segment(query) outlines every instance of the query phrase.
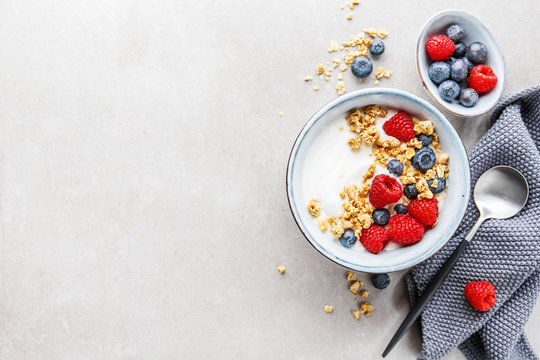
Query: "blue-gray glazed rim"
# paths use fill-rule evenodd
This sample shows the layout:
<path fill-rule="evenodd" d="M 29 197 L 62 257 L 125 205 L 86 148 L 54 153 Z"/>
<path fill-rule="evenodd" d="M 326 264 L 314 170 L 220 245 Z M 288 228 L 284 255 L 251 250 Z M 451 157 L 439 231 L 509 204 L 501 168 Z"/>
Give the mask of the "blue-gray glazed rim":
<path fill-rule="evenodd" d="M 327 258 L 349 269 L 372 273 L 381 273 L 402 270 L 418 264 L 431 256 L 444 246 L 454 233 L 462 220 L 469 200 L 470 190 L 470 171 L 467 153 L 460 137 L 452 125 L 440 111 L 423 99 L 404 91 L 386 88 L 372 88 L 355 91 L 341 96 L 326 105 L 310 118 L 299 134 L 292 148 L 288 162 L 286 178 L 286 186 L 289 205 L 293 216 L 301 232 L 311 245 Z M 352 249 L 345 248 L 320 231 L 316 221 L 307 210 L 307 204 L 311 198 L 302 192 L 302 178 L 303 162 L 311 144 L 320 132 L 334 120 L 344 116 L 352 110 L 370 104 L 374 104 L 405 111 L 421 120 L 431 120 L 438 134 L 442 150 L 450 155 L 448 186 L 444 203 L 441 207 L 437 225 L 425 233 L 424 237 L 419 243 L 406 247 L 382 252 L 376 255 L 366 252 L 358 242 Z M 340 189 L 336 189 L 337 197 Z"/>

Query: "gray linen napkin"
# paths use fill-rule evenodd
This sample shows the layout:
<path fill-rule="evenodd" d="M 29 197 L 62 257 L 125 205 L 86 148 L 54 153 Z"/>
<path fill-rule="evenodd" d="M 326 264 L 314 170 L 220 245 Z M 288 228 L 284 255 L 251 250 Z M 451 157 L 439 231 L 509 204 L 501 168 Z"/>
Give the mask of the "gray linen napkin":
<path fill-rule="evenodd" d="M 523 332 L 523 328 L 535 304 L 540 288 L 540 112 L 540 85 L 515 94 L 505 96 L 496 107 L 491 118 L 492 126 L 470 152 L 471 178 L 473 186 L 483 172 L 496 165 L 510 165 L 522 172 L 529 182 L 530 196 L 526 207 L 515 217 L 505 220 L 489 220 L 484 223 L 448 277 L 423 312 L 420 320 L 422 336 L 422 350 L 419 359 L 439 359 L 457 346 L 468 359 L 537 359 Z M 408 272 L 407 280 L 412 305 L 427 286 L 433 276 L 451 254 L 479 216 L 471 194 L 471 198 L 463 221 L 454 236 L 442 250 Z M 485 280 L 490 282 L 496 287 L 496 305 L 487 312 L 477 311 L 468 304 L 463 291 L 467 282 Z"/>

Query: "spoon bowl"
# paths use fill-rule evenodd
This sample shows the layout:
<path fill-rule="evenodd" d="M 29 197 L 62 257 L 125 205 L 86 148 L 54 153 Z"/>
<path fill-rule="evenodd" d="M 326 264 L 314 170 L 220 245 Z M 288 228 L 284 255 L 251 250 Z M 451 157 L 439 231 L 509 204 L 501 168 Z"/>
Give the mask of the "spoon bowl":
<path fill-rule="evenodd" d="M 503 219 L 510 218 L 519 212 L 525 205 L 527 201 L 529 191 L 527 182 L 525 178 L 520 172 L 513 168 L 506 166 L 496 166 L 483 173 L 478 180 L 474 189 L 474 200 L 482 218 L 486 219 L 490 218 Z"/>

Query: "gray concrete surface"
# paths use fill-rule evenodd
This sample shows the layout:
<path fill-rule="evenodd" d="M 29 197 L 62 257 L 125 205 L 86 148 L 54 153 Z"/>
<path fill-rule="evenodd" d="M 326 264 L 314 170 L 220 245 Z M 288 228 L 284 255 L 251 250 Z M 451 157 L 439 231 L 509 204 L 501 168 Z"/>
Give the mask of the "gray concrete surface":
<path fill-rule="evenodd" d="M 540 82 L 537 22 L 540 12 L 537 0 L 514 2 L 457 0 L 453 2 L 362 0 L 351 21 L 346 20 L 341 1 L 242 1 L 140 0 L 48 1 L 0 1 L 0 230 L 0 359 L 36 359 L 376 359 L 409 308 L 402 272 L 392 275 L 392 287 L 369 297 L 375 308 L 372 317 L 354 321 L 349 311 L 355 306 L 343 279 L 345 270 L 322 257 L 302 237 L 289 212 L 285 192 L 285 170 L 288 153 L 300 128 L 316 110 L 334 97 L 335 77 L 317 93 L 302 81 L 318 63 L 333 58 L 326 52 L 330 39 L 343 40 L 367 27 L 382 27 L 390 31 L 385 55 L 379 62 L 394 72 L 382 85 L 409 91 L 427 99 L 417 77 L 413 56 L 417 33 L 428 16 L 448 7 L 464 9 L 481 18 L 501 44 L 507 64 L 507 91 L 516 91 Z M 451 120 L 470 147 L 486 129 L 486 119 Z M 412 359 L 421 351 L 418 330 L 414 328 L 391 354 L 390 359 Z M 540 331 L 540 307 L 536 307 L 526 328 L 528 335 Z M 357 83 L 348 71 L 344 79 L 349 90 L 372 86 L 372 82 Z M 540 336 L 530 336 L 533 347 L 540 352 Z M 322 311 L 325 303 L 335 306 L 332 315 Z M 280 263 L 288 269 L 283 277 L 275 269 Z M 446 359 L 462 359 L 462 355 L 455 350 Z"/>

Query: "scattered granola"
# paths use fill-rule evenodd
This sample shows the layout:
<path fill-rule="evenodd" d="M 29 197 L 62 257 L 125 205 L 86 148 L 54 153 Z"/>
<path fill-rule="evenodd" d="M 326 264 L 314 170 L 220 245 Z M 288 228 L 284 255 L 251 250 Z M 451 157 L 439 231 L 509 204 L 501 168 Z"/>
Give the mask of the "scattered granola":
<path fill-rule="evenodd" d="M 333 310 L 333 306 L 327 305 L 324 306 L 324 311 L 327 313 L 331 313 Z"/>
<path fill-rule="evenodd" d="M 369 295 L 369 291 L 367 290 L 363 290 L 360 292 L 360 296 L 363 298 L 367 298 Z"/>
<path fill-rule="evenodd" d="M 347 281 L 356 281 L 357 279 L 355 274 L 349 271 L 347 273 Z"/>
<path fill-rule="evenodd" d="M 280 265 L 277 267 L 277 270 L 282 274 L 284 274 L 286 269 L 285 268 L 284 266 Z"/>
<path fill-rule="evenodd" d="M 367 56 L 369 51 L 369 47 L 375 37 L 385 38 L 389 35 L 386 30 L 370 28 L 361 33 L 355 35 L 351 35 L 349 40 L 341 43 L 334 39 L 330 40 L 330 47 L 327 49 L 328 53 L 334 53 L 342 50 L 341 59 L 335 56 L 331 62 L 327 60 L 326 64 L 335 68 L 339 68 L 341 72 L 345 72 L 347 68 L 351 66 L 355 58 L 359 56 Z M 331 79 L 331 72 L 327 72 L 327 68 L 320 62 L 316 67 L 316 74 L 320 76 L 321 80 L 328 81 Z M 391 73 L 389 70 L 384 70 L 381 76 L 375 80 L 375 85 L 379 84 L 379 79 L 383 77 L 389 78 Z M 344 90 L 335 89 L 339 95 L 345 94 L 345 84 L 338 86 Z M 351 1 L 346 4 L 352 9 L 360 2 L 357 1 Z M 347 19 L 352 21 L 354 14 L 349 12 Z M 312 81 L 313 77 L 306 77 L 303 81 Z M 338 80 L 342 82 L 343 76 L 338 74 Z M 362 82 L 361 77 L 354 81 Z M 314 90 L 319 90 L 319 88 L 314 88 Z"/>
<path fill-rule="evenodd" d="M 282 117 L 285 115 L 281 112 L 280 111 L 278 115 L 280 116 L 278 117 Z"/>
<path fill-rule="evenodd" d="M 359 320 L 360 314 L 361 314 L 360 311 L 356 310 L 352 310 L 352 314 L 355 319 L 355 320 Z"/>
<path fill-rule="evenodd" d="M 353 13 L 351 13 L 347 15 L 347 19 L 350 20 L 354 19 L 353 18 Z"/>
<path fill-rule="evenodd" d="M 313 90 L 316 91 L 320 90 L 320 87 L 318 86 L 313 86 Z"/>
<path fill-rule="evenodd" d="M 306 76 L 304 79 L 304 81 L 308 82 L 306 81 L 312 81 L 313 79 L 314 78 L 310 76 Z"/>

